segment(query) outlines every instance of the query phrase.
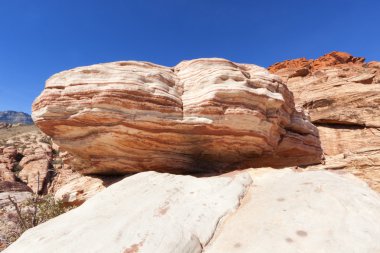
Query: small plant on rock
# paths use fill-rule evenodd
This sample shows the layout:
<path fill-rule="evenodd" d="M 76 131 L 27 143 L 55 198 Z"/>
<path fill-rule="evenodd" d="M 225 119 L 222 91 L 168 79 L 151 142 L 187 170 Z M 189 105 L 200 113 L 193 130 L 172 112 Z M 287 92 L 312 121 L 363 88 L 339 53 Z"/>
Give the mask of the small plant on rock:
<path fill-rule="evenodd" d="M 34 227 L 51 219 L 70 210 L 72 207 L 65 207 L 62 201 L 56 201 L 52 195 L 47 195 L 41 196 L 36 194 L 31 198 L 21 204 L 17 203 L 15 199 L 10 196 L 8 196 L 9 201 L 11 202 L 15 210 L 15 214 L 11 215 L 8 217 L 11 221 L 17 225 L 12 229 L 6 232 L 8 236 L 6 239 L 7 244 L 11 244 L 11 243 L 19 238 L 24 232 L 30 228 Z"/>

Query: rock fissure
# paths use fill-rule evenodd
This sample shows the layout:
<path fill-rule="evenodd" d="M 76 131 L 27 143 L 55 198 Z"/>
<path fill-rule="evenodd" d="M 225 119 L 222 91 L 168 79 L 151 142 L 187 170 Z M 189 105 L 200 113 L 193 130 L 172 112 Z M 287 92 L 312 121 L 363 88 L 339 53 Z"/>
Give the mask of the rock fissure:
<path fill-rule="evenodd" d="M 354 123 L 350 122 L 346 122 L 332 121 L 334 122 L 325 121 L 319 122 L 321 121 L 312 122 L 318 127 L 328 127 L 334 129 L 348 129 L 352 130 L 361 129 L 369 129 L 372 127 L 368 127 L 362 124 Z"/>
<path fill-rule="evenodd" d="M 232 215 L 239 210 L 239 209 L 242 205 L 242 203 L 247 195 L 251 187 L 253 187 L 253 178 L 250 183 L 245 186 L 245 189 L 239 197 L 237 205 L 233 207 L 221 216 L 220 217 L 218 220 L 216 225 L 208 241 L 203 244 L 200 245 L 202 245 L 202 249 L 201 253 L 205 251 L 204 250 L 208 245 L 212 243 L 212 242 L 215 238 L 217 234 L 221 229 L 223 225 L 223 224 L 228 217 Z"/>

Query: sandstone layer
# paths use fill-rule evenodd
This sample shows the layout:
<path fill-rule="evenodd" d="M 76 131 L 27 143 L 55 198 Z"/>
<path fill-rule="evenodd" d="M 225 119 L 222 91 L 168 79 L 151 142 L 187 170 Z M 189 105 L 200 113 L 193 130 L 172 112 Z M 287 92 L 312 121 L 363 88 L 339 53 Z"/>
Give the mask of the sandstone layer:
<path fill-rule="evenodd" d="M 172 68 L 145 62 L 116 62 L 77 68 L 56 74 L 47 81 L 45 89 L 33 104 L 33 118 L 37 126 L 48 135 L 63 149 L 74 155 L 72 165 L 83 174 L 122 174 L 150 170 L 179 173 L 209 172 L 210 170 L 225 171 L 248 165 L 256 167 L 265 166 L 303 165 L 319 163 L 321 159 L 321 151 L 317 130 L 306 118 L 303 114 L 295 110 L 292 94 L 278 77 L 255 65 L 234 63 L 227 60 L 211 58 L 185 61 Z"/>
<path fill-rule="evenodd" d="M 363 63 L 364 59 L 356 60 L 357 58 L 345 53 L 334 52 L 315 60 L 304 60 L 306 64 L 296 64 L 301 59 L 297 59 L 276 64 L 268 68 L 271 72 L 282 77 L 291 91 L 293 92 L 296 104 L 302 107 L 308 112 L 313 123 L 341 124 L 371 127 L 380 127 L 380 112 L 379 108 L 380 100 L 380 62 Z M 325 58 L 334 58 L 335 56 L 336 60 L 323 65 Z M 301 72 L 301 69 L 308 69 L 301 74 L 295 74 Z"/>
<path fill-rule="evenodd" d="M 127 178 L 109 187 L 77 208 L 69 212 L 25 232 L 17 241 L 4 251 L 4 253 L 27 252 L 31 249 L 39 253 L 56 252 L 81 252 L 138 253 L 217 252 L 228 252 L 232 253 L 249 252 L 255 253 L 270 252 L 341 252 L 352 253 L 357 252 L 376 253 L 380 251 L 380 229 L 377 225 L 380 218 L 380 195 L 369 188 L 366 184 L 349 174 L 338 174 L 326 171 L 313 171 L 299 172 L 288 169 L 279 170 L 267 169 L 259 169 L 228 174 L 216 177 L 199 178 L 152 172 L 143 172 Z"/>
<path fill-rule="evenodd" d="M 268 68 L 273 74 L 280 75 L 294 95 L 296 106 L 303 109 L 318 128 L 322 147 L 326 158 L 326 168 L 335 168 L 350 171 L 366 180 L 375 189 L 380 191 L 380 62 L 365 63 L 365 59 L 361 57 L 355 57 L 349 54 L 340 52 L 333 52 L 315 60 L 297 59 L 275 64 Z"/>

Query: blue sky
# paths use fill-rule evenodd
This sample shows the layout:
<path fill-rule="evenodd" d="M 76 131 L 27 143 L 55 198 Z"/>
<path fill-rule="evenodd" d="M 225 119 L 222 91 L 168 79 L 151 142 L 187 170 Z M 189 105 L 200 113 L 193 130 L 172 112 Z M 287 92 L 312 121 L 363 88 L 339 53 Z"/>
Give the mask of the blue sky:
<path fill-rule="evenodd" d="M 34 99 L 43 89 L 45 80 L 54 73 L 79 66 L 103 62 L 123 60 L 143 60 L 171 66 L 182 60 L 203 57 L 222 57 L 238 62 L 252 63 L 267 66 L 279 61 L 301 57 L 314 58 L 334 50 L 345 51 L 357 56 L 366 57 L 368 61 L 380 59 L 380 0 L 275 0 L 255 1 L 239 0 L 119 0 L 0 0 L 0 110 L 12 110 L 28 112 Z"/>

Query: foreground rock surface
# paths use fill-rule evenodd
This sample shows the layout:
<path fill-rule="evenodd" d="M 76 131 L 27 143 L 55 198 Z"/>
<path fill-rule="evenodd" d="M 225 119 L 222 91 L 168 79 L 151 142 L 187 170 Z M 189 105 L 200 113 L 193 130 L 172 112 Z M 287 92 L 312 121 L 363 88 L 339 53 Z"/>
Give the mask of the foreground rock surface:
<path fill-rule="evenodd" d="M 149 172 L 135 175 L 113 185 L 86 202 L 80 207 L 70 212 L 40 226 L 41 230 L 39 232 L 35 229 L 28 231 L 24 236 L 34 241 L 38 247 L 14 244 L 4 252 L 17 252 L 32 247 L 40 253 L 54 250 L 56 252 L 83 252 L 83 248 L 91 252 L 174 252 L 200 252 L 203 245 L 209 241 L 221 217 L 234 210 L 238 205 L 240 199 L 251 182 L 251 179 L 248 174 L 242 174 L 233 178 L 227 177 L 199 179 L 188 176 L 179 176 Z M 71 235 L 76 237 L 76 242 L 67 243 L 69 239 L 67 226 L 71 227 Z M 51 234 L 42 236 L 49 229 Z M 81 224 L 80 228 L 73 224 Z M 59 240 L 62 245 L 58 247 Z M 43 240 L 39 241 L 35 236 Z M 28 236 L 35 237 L 35 240 Z"/>
<path fill-rule="evenodd" d="M 280 170 L 261 169 L 241 172 L 215 177 L 201 178 L 146 172 L 129 177 L 109 187 L 76 209 L 69 212 L 28 231 L 4 252 L 9 253 L 35 251 L 40 253 L 57 252 L 105 252 L 113 253 L 152 252 L 161 253 L 176 252 L 255 252 L 259 253 L 266 252 L 357 252 L 376 253 L 380 251 L 380 228 L 378 224 L 380 217 L 380 195 L 369 188 L 366 184 L 349 174 L 342 175 L 325 171 L 315 171 L 299 172 L 288 169 Z"/>
<path fill-rule="evenodd" d="M 295 110 L 292 94 L 277 76 L 272 75 L 265 69 L 255 65 L 234 63 L 227 60 L 211 58 L 185 61 L 172 68 L 145 62 L 116 62 L 77 68 L 56 74 L 47 81 L 45 89 L 33 104 L 33 117 L 37 126 L 48 135 L 63 149 L 68 151 L 76 157 L 71 161 L 75 168 L 84 174 L 122 174 L 147 170 L 180 173 L 193 173 L 214 170 L 226 171 L 247 164 L 254 167 L 267 166 L 302 165 L 319 163 L 321 159 L 321 150 L 316 129 L 303 114 Z"/>

